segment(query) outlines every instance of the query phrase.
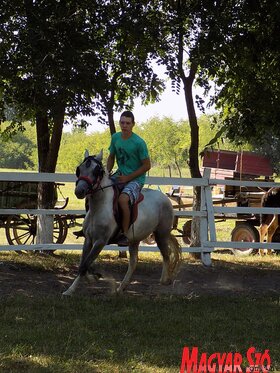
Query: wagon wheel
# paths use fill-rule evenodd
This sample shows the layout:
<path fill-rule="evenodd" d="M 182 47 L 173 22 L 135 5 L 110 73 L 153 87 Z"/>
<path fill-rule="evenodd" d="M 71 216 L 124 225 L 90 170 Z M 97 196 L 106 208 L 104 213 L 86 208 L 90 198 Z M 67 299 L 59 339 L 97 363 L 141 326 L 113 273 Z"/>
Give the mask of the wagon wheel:
<path fill-rule="evenodd" d="M 186 244 L 190 244 L 191 240 L 191 230 L 192 220 L 187 220 L 189 221 L 186 221 L 182 228 L 183 228 L 183 234 L 182 238 L 184 243 Z"/>
<path fill-rule="evenodd" d="M 54 218 L 54 226 L 53 233 L 54 243 L 63 244 L 67 236 L 68 230 L 67 220 L 59 215 L 55 215 Z"/>
<path fill-rule="evenodd" d="M 10 215 L 6 222 L 6 228 L 5 226 L 7 240 L 10 245 L 28 245 L 36 243 L 37 223 L 37 216 L 26 214 L 21 215 Z M 66 220 L 61 218 L 61 216 L 57 215 L 54 218 L 53 241 L 55 243 L 63 243 L 67 235 L 68 228 Z"/>
<path fill-rule="evenodd" d="M 252 242 L 259 242 L 259 233 L 257 229 L 253 226 L 249 224 L 243 223 L 245 224 L 239 224 L 232 230 L 231 237 L 231 241 Z M 241 256 L 249 255 L 255 251 L 255 249 L 249 248 L 233 248 L 232 251 L 234 255 Z"/>

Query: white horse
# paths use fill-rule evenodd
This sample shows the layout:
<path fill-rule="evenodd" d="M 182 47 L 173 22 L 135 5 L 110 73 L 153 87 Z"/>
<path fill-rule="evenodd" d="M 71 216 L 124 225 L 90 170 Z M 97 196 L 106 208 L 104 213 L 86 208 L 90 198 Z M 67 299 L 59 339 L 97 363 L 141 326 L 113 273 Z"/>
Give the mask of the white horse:
<path fill-rule="evenodd" d="M 88 275 L 88 271 L 92 262 L 96 259 L 103 248 L 116 234 L 119 228 L 114 216 L 113 207 L 114 192 L 113 187 L 113 183 L 104 169 L 102 163 L 102 151 L 96 156 L 91 156 L 86 152 L 84 161 L 77 168 L 77 179 L 75 191 L 75 195 L 80 199 L 87 197 L 89 205 L 89 209 L 86 215 L 83 226 L 83 230 L 85 238 L 82 255 L 78 271 L 78 275 L 72 284 L 62 295 L 71 295 L 76 289 L 81 279 Z M 178 268 L 180 260 L 180 247 L 175 237 L 171 235 L 173 223 L 173 208 L 171 203 L 167 196 L 158 190 L 147 189 L 143 188 L 142 192 L 144 199 L 138 206 L 138 216 L 135 222 L 130 227 L 128 233 L 130 260 L 127 272 L 117 291 L 122 292 L 130 282 L 133 273 L 137 264 L 139 243 L 153 233 L 159 249 L 163 258 L 163 267 L 160 282 L 167 285 L 171 283 Z"/>

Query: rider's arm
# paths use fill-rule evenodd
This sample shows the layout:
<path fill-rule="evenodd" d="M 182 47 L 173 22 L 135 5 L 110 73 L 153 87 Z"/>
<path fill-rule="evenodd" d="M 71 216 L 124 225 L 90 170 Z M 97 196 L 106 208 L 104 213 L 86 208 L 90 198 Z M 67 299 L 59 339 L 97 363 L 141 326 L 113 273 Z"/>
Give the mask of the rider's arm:
<path fill-rule="evenodd" d="M 115 161 L 115 155 L 111 153 L 110 154 L 107 160 L 107 171 L 110 173 L 112 171 Z"/>
<path fill-rule="evenodd" d="M 150 158 L 145 158 L 147 159 L 141 160 L 142 164 L 137 170 L 132 173 L 128 175 L 122 175 L 118 177 L 118 181 L 126 183 L 133 180 L 137 177 L 147 172 L 151 167 L 151 165 Z"/>

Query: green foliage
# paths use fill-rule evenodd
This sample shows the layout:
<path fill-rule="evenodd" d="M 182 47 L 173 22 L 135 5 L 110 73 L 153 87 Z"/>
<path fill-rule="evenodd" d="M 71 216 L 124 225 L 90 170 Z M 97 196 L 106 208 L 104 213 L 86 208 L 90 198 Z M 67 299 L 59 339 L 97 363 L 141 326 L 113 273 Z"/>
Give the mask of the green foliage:
<path fill-rule="evenodd" d="M 241 2 L 236 15 L 236 26 L 232 31 L 231 36 L 223 47 L 224 53 L 223 58 L 219 63 L 219 68 L 216 72 L 215 83 L 221 88 L 216 97 L 216 103 L 222 111 L 223 126 L 228 137 L 238 143 L 250 142 L 255 147 L 257 146 L 268 155 L 276 154 L 275 150 L 279 151 L 279 145 L 277 140 L 280 136 L 279 123 L 280 65 L 280 39 L 278 14 L 280 10 L 280 2 L 265 2 Z"/>
<path fill-rule="evenodd" d="M 190 132 L 188 122 L 175 122 L 170 118 L 159 119 L 157 116 L 142 124 L 134 126 L 134 131 L 144 138 L 148 146 L 149 151 L 153 166 L 164 169 L 168 167 L 180 169 L 187 167 L 188 155 L 188 150 L 190 142 Z M 75 130 L 71 133 L 64 133 L 62 140 L 61 149 L 58 161 L 58 171 L 73 172 L 82 159 L 86 148 L 92 153 L 98 153 L 102 148 L 104 153 L 104 160 L 108 155 L 108 148 L 110 141 L 110 135 L 109 130 L 99 133 L 95 132 L 87 135 L 84 131 Z M 202 138 L 202 144 L 206 143 L 210 137 L 214 135 L 215 129 L 211 130 L 209 120 L 206 116 L 202 116 L 199 121 L 201 126 Z"/>
<path fill-rule="evenodd" d="M 164 84 L 153 71 L 151 62 L 155 47 L 152 36 L 156 27 L 152 19 L 152 8 L 138 1 L 108 2 L 100 0 L 76 2 L 58 1 L 53 0 L 37 2 L 28 1 L 4 0 L 0 6 L 0 19 L 3 26 L 0 31 L 1 49 L 0 47 L 1 117 L 7 116 L 10 110 L 9 119 L 19 123 L 24 116 L 35 120 L 36 113 L 47 113 L 52 125 L 58 105 L 65 108 L 65 112 L 71 119 L 79 115 L 95 115 L 99 113 L 106 117 L 108 108 L 117 110 L 122 109 L 125 104 L 132 107 L 134 98 L 141 94 L 144 101 L 155 101 Z"/>
<path fill-rule="evenodd" d="M 89 18 L 96 17 L 96 13 L 98 12 L 100 22 L 105 31 L 104 35 L 100 36 L 103 44 L 97 55 L 99 67 L 95 85 L 97 108 L 102 113 L 104 118 L 114 111 L 121 111 L 124 107 L 132 109 L 135 97 L 140 96 L 145 103 L 157 101 L 160 92 L 164 89 L 164 83 L 154 72 L 152 66 L 152 57 L 155 53 L 156 45 L 154 34 L 156 32 L 159 19 L 158 13 L 150 6 L 137 0 L 131 0 L 119 2 L 110 2 L 100 1 L 98 11 L 96 9 L 97 5 L 88 3 Z"/>
<path fill-rule="evenodd" d="M 156 164 L 173 165 L 184 164 L 199 153 L 221 128 L 217 125 L 212 132 L 199 123 L 200 130 L 199 139 L 193 100 L 203 110 L 205 104 L 202 97 L 192 98 L 192 84 L 196 84 L 209 92 L 211 79 L 221 89 L 211 102 L 216 103 L 223 112 L 222 126 L 226 127 L 226 136 L 238 143 L 250 141 L 264 151 L 277 155 L 280 132 L 278 124 L 279 112 L 279 23 L 277 17 L 280 9 L 278 2 L 261 2 L 254 3 L 230 0 L 217 2 L 207 0 L 195 1 L 162 1 L 144 2 L 134 1 L 110 2 L 102 0 L 87 1 L 31 1 L 3 0 L 0 5 L 0 19 L 2 26 L 0 33 L 0 117 L 11 119 L 9 127 L 11 134 L 16 133 L 24 118 L 41 119 L 40 126 L 46 121 L 47 125 L 39 138 L 48 137 L 48 146 L 40 144 L 39 159 L 49 157 L 49 164 L 56 162 L 56 155 L 48 154 L 58 149 L 62 129 L 55 124 L 57 117 L 66 114 L 70 121 L 81 115 L 100 115 L 112 120 L 112 112 L 126 107 L 131 108 L 135 97 L 140 95 L 144 103 L 157 100 L 164 84 L 154 72 L 151 61 L 155 60 L 166 67 L 166 73 L 172 81 L 174 91 L 178 91 L 180 84 L 184 85 L 190 124 L 177 123 L 176 125 L 186 136 L 179 136 L 166 117 L 159 131 L 157 122 L 144 124 L 155 135 L 159 133 L 169 140 L 157 141 L 147 136 L 146 140 L 151 142 L 151 156 Z M 77 153 L 83 154 L 79 148 L 107 148 L 106 139 L 92 138 L 88 145 L 88 137 L 76 134 L 76 144 Z M 58 169 L 72 169 L 80 156 L 73 156 L 69 139 L 65 135 L 62 142 L 70 148 L 59 159 Z M 76 123 L 86 129 L 87 123 L 83 120 Z M 164 150 L 158 151 L 161 142 Z M 263 136 L 264 128 L 268 136 Z"/>
<path fill-rule="evenodd" d="M 134 127 L 134 131 L 144 138 L 147 143 L 153 167 L 157 169 L 165 169 L 169 168 L 179 171 L 188 167 L 188 151 L 190 144 L 190 129 L 188 123 L 184 121 L 176 122 L 170 118 L 166 117 L 161 119 L 156 116 L 146 122 Z M 104 131 L 88 133 L 84 130 L 80 128 L 75 128 L 70 132 L 64 132 L 62 138 L 60 150 L 57 165 L 57 172 L 75 172 L 76 167 L 83 159 L 85 149 L 88 149 L 91 154 L 97 154 L 103 148 L 104 160 L 106 162 L 111 137 L 109 128 Z M 9 140 L 1 139 L 1 168 L 37 169 L 37 152 L 35 127 L 28 123 L 24 123 L 25 131 L 15 135 Z M 216 134 L 217 128 L 211 124 L 211 116 L 202 115 L 198 121 L 201 135 L 200 153 Z M 234 145 L 228 142 L 223 142 L 220 147 L 224 149 L 235 150 Z"/>
<path fill-rule="evenodd" d="M 182 164 L 187 161 L 185 150 L 189 147 L 189 129 L 186 122 L 175 122 L 170 118 L 166 117 L 160 120 L 158 117 L 154 117 L 142 125 L 140 130 L 138 130 L 147 143 L 153 164 L 163 166 L 161 167 L 173 166 L 179 163 Z"/>
<path fill-rule="evenodd" d="M 107 147 L 108 149 L 110 141 L 110 136 L 109 129 L 108 129 L 102 133 L 96 132 L 91 134 L 87 134 L 83 131 L 75 130 L 71 133 L 64 133 L 62 139 L 60 153 L 59 153 L 57 169 L 61 172 L 74 172 L 78 164 L 80 164 L 83 159 L 85 151 L 87 148 L 91 154 L 97 154 L 102 148 L 104 152 L 104 160 L 108 155 Z"/>
<path fill-rule="evenodd" d="M 0 137 L 0 168 L 26 169 L 34 169 L 37 161 L 36 158 L 36 140 L 35 129 L 30 124 L 26 123 L 24 124 L 25 132 L 18 132 L 11 137 L 6 138 L 4 137 Z M 3 132 L 8 125 L 8 123 L 2 124 Z"/>

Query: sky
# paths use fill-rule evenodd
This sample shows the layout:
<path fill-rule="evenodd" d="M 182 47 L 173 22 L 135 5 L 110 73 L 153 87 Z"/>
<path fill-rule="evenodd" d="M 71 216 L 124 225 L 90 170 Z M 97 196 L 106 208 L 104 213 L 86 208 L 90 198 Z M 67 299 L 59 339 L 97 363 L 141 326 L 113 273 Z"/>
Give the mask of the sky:
<path fill-rule="evenodd" d="M 135 99 L 135 105 L 133 111 L 135 118 L 135 122 L 139 124 L 145 122 L 151 118 L 156 116 L 160 118 L 169 117 L 176 121 L 184 120 L 188 120 L 187 110 L 184 95 L 182 88 L 179 95 L 173 92 L 171 88 L 171 84 L 167 81 L 165 91 L 161 96 L 159 102 L 145 106 L 142 104 L 140 99 Z M 94 117 L 85 118 L 88 122 L 93 124 L 89 127 L 89 132 L 97 131 L 101 131 L 107 128 L 107 125 L 98 124 L 97 119 Z M 116 112 L 114 116 L 114 120 L 118 122 L 120 114 Z M 194 95 L 201 93 L 198 89 L 194 88 Z M 203 114 L 196 108 L 197 116 Z"/>
<path fill-rule="evenodd" d="M 159 102 L 145 106 L 141 104 L 141 99 L 135 99 L 135 105 L 133 111 L 135 118 L 135 122 L 139 124 L 145 122 L 151 118 L 156 116 L 160 118 L 169 117 L 176 121 L 184 120 L 188 120 L 188 117 L 184 94 L 182 86 L 179 95 L 172 91 L 171 85 L 171 81 L 167 80 L 165 72 L 165 67 L 154 64 L 153 67 L 154 70 L 159 77 L 165 80 L 166 85 L 166 89 L 162 94 Z M 97 118 L 93 117 L 88 117 L 84 119 L 93 125 L 88 128 L 88 132 L 99 131 L 103 131 L 109 127 L 106 124 L 102 125 L 98 123 Z M 202 89 L 194 87 L 193 92 L 193 98 L 198 93 L 202 98 Z M 115 122 L 118 121 L 121 113 L 116 112 L 114 116 Z M 196 113 L 198 117 L 202 114 L 196 107 Z M 208 111 L 213 113 L 213 110 Z"/>

